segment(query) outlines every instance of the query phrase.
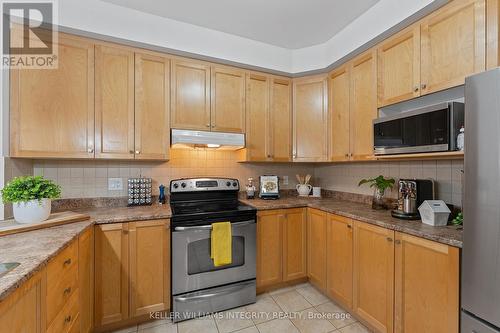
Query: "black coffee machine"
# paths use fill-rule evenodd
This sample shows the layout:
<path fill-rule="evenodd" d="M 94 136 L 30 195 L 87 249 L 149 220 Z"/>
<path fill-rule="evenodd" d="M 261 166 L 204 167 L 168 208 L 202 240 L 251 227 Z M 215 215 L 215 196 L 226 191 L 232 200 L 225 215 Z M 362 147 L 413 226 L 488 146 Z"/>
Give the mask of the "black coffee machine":
<path fill-rule="evenodd" d="M 398 183 L 398 197 L 397 208 L 391 211 L 392 217 L 409 220 L 417 220 L 421 218 L 417 208 L 426 200 L 434 200 L 434 181 L 430 179 L 401 179 Z"/>

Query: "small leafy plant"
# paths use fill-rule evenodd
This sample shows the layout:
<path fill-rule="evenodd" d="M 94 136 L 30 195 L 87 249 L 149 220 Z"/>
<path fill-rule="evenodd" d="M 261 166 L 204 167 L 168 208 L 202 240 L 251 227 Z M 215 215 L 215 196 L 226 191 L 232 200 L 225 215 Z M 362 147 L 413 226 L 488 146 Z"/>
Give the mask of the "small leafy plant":
<path fill-rule="evenodd" d="M 464 225 L 463 224 L 463 213 L 461 212 L 459 212 L 456 217 L 452 220 L 452 224 L 456 226 Z"/>
<path fill-rule="evenodd" d="M 45 179 L 41 176 L 24 176 L 20 177 L 17 177 L 11 180 L 4 188 L 0 190 L 3 203 L 11 203 L 24 202 L 32 200 L 51 199 L 55 199 L 60 197 L 61 191 L 60 186 L 51 181 L 52 180 Z"/>
<path fill-rule="evenodd" d="M 375 187 L 381 191 L 383 193 L 386 189 L 391 188 L 393 187 L 395 183 L 395 179 L 393 178 L 385 178 L 384 176 L 380 175 L 379 176 L 374 178 L 368 179 L 363 179 L 359 182 L 358 186 L 369 183 L 371 188 Z"/>

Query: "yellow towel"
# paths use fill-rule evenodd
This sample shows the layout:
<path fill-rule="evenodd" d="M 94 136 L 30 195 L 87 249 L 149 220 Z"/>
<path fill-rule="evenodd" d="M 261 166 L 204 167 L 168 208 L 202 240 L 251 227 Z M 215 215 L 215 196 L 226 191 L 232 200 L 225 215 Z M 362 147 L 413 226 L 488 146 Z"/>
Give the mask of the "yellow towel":
<path fill-rule="evenodd" d="M 231 222 L 218 222 L 216 223 L 212 223 L 211 242 L 211 258 L 213 259 L 215 267 L 231 264 L 232 262 L 232 243 Z"/>

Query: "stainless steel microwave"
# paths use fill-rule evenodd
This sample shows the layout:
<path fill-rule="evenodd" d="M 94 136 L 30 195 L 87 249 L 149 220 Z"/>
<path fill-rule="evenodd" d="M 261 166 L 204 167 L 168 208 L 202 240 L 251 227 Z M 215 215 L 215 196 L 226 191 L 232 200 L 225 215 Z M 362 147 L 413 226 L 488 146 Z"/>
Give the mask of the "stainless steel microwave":
<path fill-rule="evenodd" d="M 400 113 L 396 115 L 376 119 L 373 121 L 374 131 L 374 155 L 380 155 L 416 153 L 451 151 L 456 150 L 456 140 L 461 127 L 464 126 L 464 104 L 459 102 L 446 102 L 422 108 Z"/>

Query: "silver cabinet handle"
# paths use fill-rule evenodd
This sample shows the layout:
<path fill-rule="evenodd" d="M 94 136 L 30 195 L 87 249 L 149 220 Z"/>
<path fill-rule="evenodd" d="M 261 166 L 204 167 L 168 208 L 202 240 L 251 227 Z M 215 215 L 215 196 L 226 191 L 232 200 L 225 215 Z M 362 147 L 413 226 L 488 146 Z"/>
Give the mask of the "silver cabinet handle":
<path fill-rule="evenodd" d="M 180 227 L 176 227 L 175 226 L 174 231 L 179 231 L 198 230 L 211 230 L 213 226 L 209 225 L 203 225 L 201 226 L 196 226 Z M 242 226 L 246 225 L 255 224 L 255 220 L 249 220 L 251 221 L 246 221 L 242 222 L 232 223 L 231 226 Z"/>
<path fill-rule="evenodd" d="M 425 88 L 427 87 L 425 83 L 423 83 L 422 85 L 421 83 L 421 88 L 423 89 L 427 89 Z"/>
<path fill-rule="evenodd" d="M 140 150 L 136 150 L 135 153 L 135 154 L 139 155 L 137 154 L 140 154 Z"/>
<path fill-rule="evenodd" d="M 244 284 L 239 284 L 233 287 L 223 290 L 223 291 L 206 294 L 197 295 L 193 296 L 181 297 L 174 298 L 174 301 L 187 302 L 192 301 L 209 298 L 217 296 L 221 296 L 229 294 L 234 292 L 240 290 L 246 286 L 255 283 L 252 281 Z"/>
<path fill-rule="evenodd" d="M 418 92 L 419 91 L 419 87 L 417 86 L 414 87 L 414 92 Z"/>
<path fill-rule="evenodd" d="M 94 149 L 90 147 L 88 149 L 88 153 L 93 153 L 94 151 Z"/>
<path fill-rule="evenodd" d="M 208 122 L 206 125 L 207 129 L 208 128 L 211 126 Z"/>

